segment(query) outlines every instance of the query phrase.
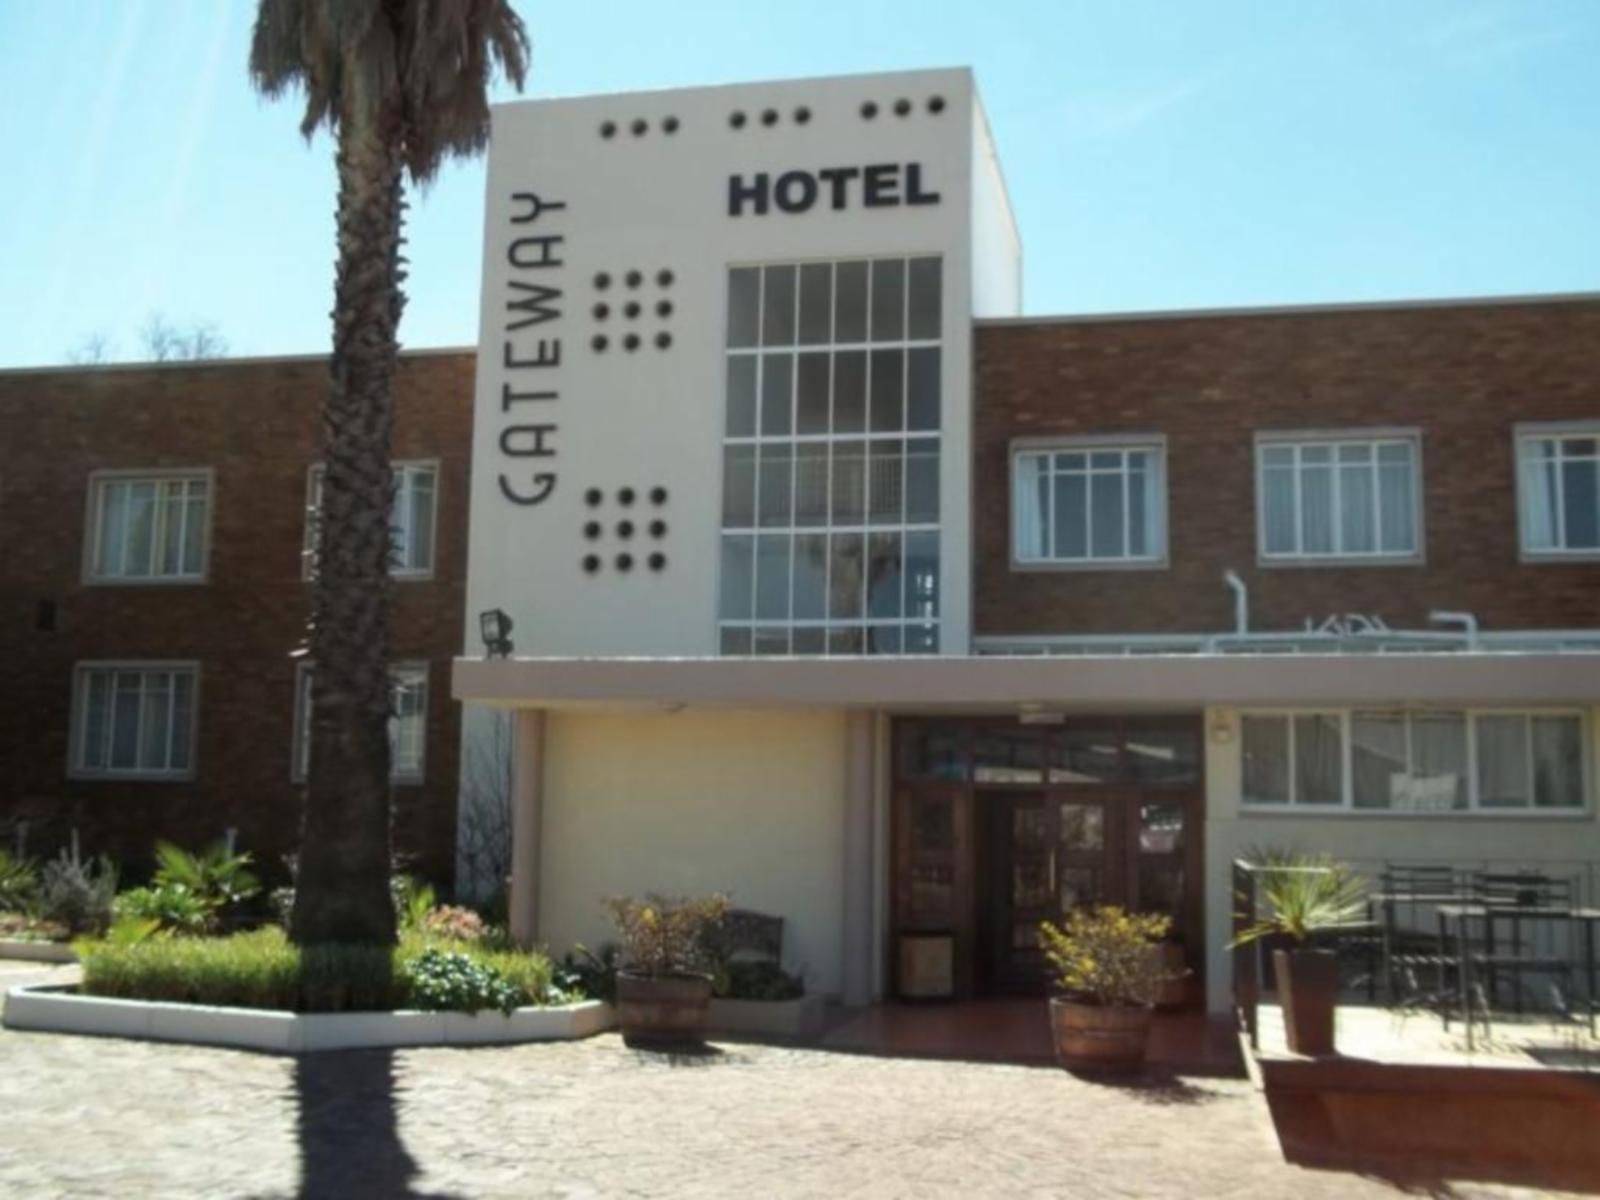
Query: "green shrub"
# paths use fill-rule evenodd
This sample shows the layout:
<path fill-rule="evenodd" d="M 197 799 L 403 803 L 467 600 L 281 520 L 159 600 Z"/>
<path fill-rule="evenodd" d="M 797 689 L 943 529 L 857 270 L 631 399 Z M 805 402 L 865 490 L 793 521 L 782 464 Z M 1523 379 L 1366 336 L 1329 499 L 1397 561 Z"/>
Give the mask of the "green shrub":
<path fill-rule="evenodd" d="M 64 850 L 60 856 L 46 865 L 42 874 L 39 892 L 39 912 L 46 920 L 57 922 L 73 934 L 96 934 L 107 928 L 111 921 L 117 876 L 116 868 L 109 859 L 102 857 L 86 862 Z"/>
<path fill-rule="evenodd" d="M 494 968 L 474 959 L 467 954 L 430 948 L 407 964 L 406 972 L 411 984 L 412 1003 L 422 1010 L 472 1012 L 493 1007 L 509 1015 L 525 998 L 520 989 Z"/>
<path fill-rule="evenodd" d="M 733 999 L 767 1001 L 784 1001 L 797 999 L 804 995 L 804 982 L 800 977 L 785 971 L 776 963 L 768 961 L 731 961 L 723 964 L 716 978 L 718 995 Z"/>
<path fill-rule="evenodd" d="M 28 911 L 38 898 L 39 886 L 39 874 L 36 865 L 28 859 L 16 857 L 8 851 L 0 849 L 0 911 Z"/>
<path fill-rule="evenodd" d="M 116 919 L 131 918 L 153 921 L 161 931 L 193 936 L 204 934 L 213 926 L 214 909 L 200 896 L 182 884 L 168 883 L 154 886 L 131 889 L 118 895 L 113 902 L 113 914 Z"/>
<path fill-rule="evenodd" d="M 308 1012 L 381 1011 L 412 1007 L 455 1008 L 465 1005 L 503 1009 L 564 1001 L 566 995 L 552 985 L 552 966 L 542 953 L 483 952 L 466 943 L 440 945 L 409 934 L 398 948 L 337 945 L 296 948 L 277 926 L 226 937 L 180 938 L 148 937 L 120 940 L 116 937 L 78 942 L 85 994 L 123 998 Z M 462 959 L 473 968 L 463 985 L 439 961 L 447 958 L 453 972 Z"/>
<path fill-rule="evenodd" d="M 578 998 L 590 998 L 610 1002 L 615 1001 L 616 981 L 620 952 L 614 943 L 607 943 L 596 952 L 579 943 L 563 957 L 559 968 L 554 973 L 555 987 L 568 996 Z"/>
<path fill-rule="evenodd" d="M 391 897 L 395 905 L 397 924 L 402 931 L 420 928 L 427 916 L 436 907 L 436 893 L 430 885 L 406 874 L 393 874 L 390 880 Z"/>

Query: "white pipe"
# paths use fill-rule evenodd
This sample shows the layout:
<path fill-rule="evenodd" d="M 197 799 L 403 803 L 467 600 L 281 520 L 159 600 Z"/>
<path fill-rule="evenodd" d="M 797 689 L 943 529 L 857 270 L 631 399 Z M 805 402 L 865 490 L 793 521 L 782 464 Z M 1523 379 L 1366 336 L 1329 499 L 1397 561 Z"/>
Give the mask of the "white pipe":
<path fill-rule="evenodd" d="M 1244 635 L 1249 632 L 1248 604 L 1248 593 L 1245 583 L 1235 570 L 1229 568 L 1223 572 L 1223 577 L 1228 586 L 1235 592 L 1235 634 Z"/>
<path fill-rule="evenodd" d="M 1440 624 L 1458 624 L 1464 632 L 1469 649 L 1476 649 L 1478 645 L 1478 621 L 1474 613 L 1462 611 L 1434 610 L 1429 613 L 1430 622 Z"/>

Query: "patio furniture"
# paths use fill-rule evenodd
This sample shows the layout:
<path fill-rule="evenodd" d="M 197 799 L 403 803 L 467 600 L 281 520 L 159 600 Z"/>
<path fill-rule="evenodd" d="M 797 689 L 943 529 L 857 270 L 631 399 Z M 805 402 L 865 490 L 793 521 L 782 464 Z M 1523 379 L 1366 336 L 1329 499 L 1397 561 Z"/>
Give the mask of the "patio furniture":
<path fill-rule="evenodd" d="M 731 909 L 725 915 L 720 925 L 711 936 L 723 961 L 736 961 L 781 963 L 784 918 L 751 910 Z"/>
<path fill-rule="evenodd" d="M 1570 981 L 1571 955 L 1554 953 L 1554 928 L 1548 921 L 1535 923 L 1531 931 L 1521 917 L 1537 909 L 1559 910 L 1573 907 L 1575 890 L 1571 879 L 1551 876 L 1538 871 L 1480 871 L 1471 876 L 1472 901 L 1505 912 L 1506 920 L 1484 922 L 1484 952 L 1488 989 L 1491 1002 L 1498 996 L 1501 973 L 1510 973 L 1513 987 L 1513 1010 L 1520 1015 L 1524 1010 L 1523 978 L 1528 971 L 1557 975 Z M 1510 946 L 1496 945 L 1496 938 L 1502 925 L 1510 932 Z M 1540 933 L 1545 934 L 1543 946 L 1539 942 Z"/>
<path fill-rule="evenodd" d="M 1457 997 L 1459 1010 L 1471 1045 L 1473 1024 L 1470 1002 L 1477 987 L 1476 973 L 1503 971 L 1543 970 L 1570 980 L 1574 966 L 1571 956 L 1548 954 L 1522 954 L 1488 949 L 1496 943 L 1496 925 L 1520 926 L 1525 923 L 1568 928 L 1571 945 L 1570 930 L 1582 931 L 1586 1025 L 1591 1036 L 1595 1033 L 1596 984 L 1595 925 L 1600 922 L 1600 909 L 1530 905 L 1445 904 L 1437 909 L 1441 955 L 1459 962 Z M 1473 949 L 1472 926 L 1476 921 L 1483 932 L 1477 943 L 1485 948 L 1480 951 Z M 1489 1004 L 1483 1003 L 1483 1019 L 1488 1032 Z M 1449 1025 L 1449 1007 L 1441 1010 L 1446 1029 Z M 1519 946 L 1518 933 L 1513 933 L 1509 944 Z"/>
<path fill-rule="evenodd" d="M 1441 904 L 1465 903 L 1473 899 L 1466 876 L 1449 864 L 1422 864 L 1389 863 L 1379 877 L 1379 889 L 1369 897 L 1369 907 L 1380 930 L 1382 959 L 1387 998 L 1390 1004 L 1421 1002 L 1442 1008 L 1450 997 L 1447 976 L 1458 968 L 1458 962 L 1448 956 L 1426 918 L 1427 912 Z M 1433 991 L 1424 991 L 1424 978 L 1433 979 Z"/>

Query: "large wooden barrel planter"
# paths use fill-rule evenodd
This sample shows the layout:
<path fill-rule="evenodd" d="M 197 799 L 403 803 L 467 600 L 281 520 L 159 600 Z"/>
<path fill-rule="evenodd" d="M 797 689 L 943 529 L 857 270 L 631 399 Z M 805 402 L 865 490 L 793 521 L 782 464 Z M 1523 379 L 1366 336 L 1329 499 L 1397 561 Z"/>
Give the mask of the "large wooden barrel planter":
<path fill-rule="evenodd" d="M 685 975 L 654 977 L 618 972 L 616 998 L 618 1020 L 625 1042 L 630 1045 L 655 1046 L 692 1045 L 703 1042 L 712 985 L 711 977 L 703 975 Z"/>
<path fill-rule="evenodd" d="M 1061 998 L 1051 998 L 1049 1004 L 1056 1057 L 1059 1064 L 1073 1070 L 1118 1072 L 1139 1070 L 1144 1063 L 1152 1013 L 1150 1007 L 1118 1007 L 1089 1005 Z"/>

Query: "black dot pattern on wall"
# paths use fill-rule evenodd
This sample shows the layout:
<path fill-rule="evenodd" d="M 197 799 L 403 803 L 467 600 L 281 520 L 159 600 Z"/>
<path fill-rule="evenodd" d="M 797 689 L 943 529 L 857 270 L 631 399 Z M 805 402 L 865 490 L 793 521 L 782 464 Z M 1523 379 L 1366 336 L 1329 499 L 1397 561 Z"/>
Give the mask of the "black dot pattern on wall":
<path fill-rule="evenodd" d="M 610 314 L 610 309 L 608 305 L 604 303 L 598 303 L 593 306 L 592 313 L 595 320 L 600 321 L 606 320 Z"/>
<path fill-rule="evenodd" d="M 927 110 L 932 114 L 937 115 L 943 112 L 946 106 L 946 102 L 943 96 L 939 95 L 934 95 L 927 100 Z"/>
<path fill-rule="evenodd" d="M 666 488 L 658 485 L 652 488 L 649 494 L 651 503 L 658 506 L 665 504 L 668 498 L 668 493 Z"/>
<path fill-rule="evenodd" d="M 599 128 L 600 135 L 604 138 L 608 139 L 613 138 L 617 130 L 617 127 L 614 121 L 607 120 L 602 123 Z"/>
<path fill-rule="evenodd" d="M 638 335 L 634 333 L 628 333 L 623 340 L 624 348 L 631 352 L 637 350 L 640 345 L 640 339 Z"/>
<path fill-rule="evenodd" d="M 659 518 L 651 522 L 649 526 L 649 533 L 652 538 L 659 539 L 665 536 L 667 529 L 667 523 Z"/>
<path fill-rule="evenodd" d="M 617 555 L 615 559 L 615 566 L 618 571 L 625 573 L 631 570 L 633 565 L 633 559 L 632 555 L 625 552 Z"/>
<path fill-rule="evenodd" d="M 776 124 L 779 116 L 776 110 L 768 108 L 762 113 L 761 120 L 764 126 L 771 126 Z"/>
<path fill-rule="evenodd" d="M 675 116 L 669 115 L 662 121 L 662 130 L 669 135 L 677 132 L 680 126 L 679 119 Z"/>
<path fill-rule="evenodd" d="M 629 301 L 624 305 L 623 310 L 624 315 L 630 319 L 634 319 L 640 316 L 642 310 L 640 304 L 636 301 Z"/>
<path fill-rule="evenodd" d="M 589 574 L 593 574 L 598 572 L 601 566 L 601 560 L 599 556 L 595 554 L 588 554 L 583 557 L 582 562 L 582 567 L 585 572 Z"/>
<path fill-rule="evenodd" d="M 746 114 L 742 111 L 735 111 L 730 114 L 729 119 L 730 126 L 735 129 L 741 129 L 746 123 Z"/>
<path fill-rule="evenodd" d="M 811 110 L 805 106 L 801 106 L 794 111 L 793 118 L 795 123 L 803 125 L 809 122 L 811 115 Z"/>
<path fill-rule="evenodd" d="M 641 271 L 634 269 L 627 272 L 625 278 L 626 286 L 631 289 L 639 287 L 643 281 L 643 276 Z"/>
<path fill-rule="evenodd" d="M 606 290 L 611 285 L 611 276 L 606 272 L 603 271 L 596 274 L 593 279 L 593 286 L 598 290 Z"/>
<path fill-rule="evenodd" d="M 912 105 L 910 100 L 905 98 L 895 100 L 894 111 L 897 116 L 903 117 L 908 116 L 912 109 Z"/>
<path fill-rule="evenodd" d="M 660 349 L 666 349 L 670 347 L 672 339 L 669 333 L 662 331 L 657 334 L 655 338 L 655 344 Z"/>
<path fill-rule="evenodd" d="M 665 318 L 670 316 L 673 311 L 672 301 L 663 299 L 656 304 L 656 312 L 659 317 Z"/>
<path fill-rule="evenodd" d="M 863 119 L 870 120 L 875 118 L 878 113 L 878 105 L 872 101 L 865 101 L 860 108 L 860 114 Z"/>
<path fill-rule="evenodd" d="M 602 334 L 597 334 L 591 340 L 591 346 L 594 351 L 598 353 L 602 353 L 608 348 L 608 339 Z"/>
<path fill-rule="evenodd" d="M 630 487 L 622 487 L 617 493 L 616 499 L 618 503 L 624 507 L 632 506 L 637 496 L 634 489 Z"/>
<path fill-rule="evenodd" d="M 657 273 L 656 280 L 657 284 L 662 288 L 668 288 L 674 283 L 674 273 L 669 269 L 662 269 Z"/>
<path fill-rule="evenodd" d="M 583 530 L 584 537 L 589 540 L 593 540 L 598 539 L 603 531 L 603 527 L 599 521 L 590 521 L 585 523 Z"/>
<path fill-rule="evenodd" d="M 585 491 L 585 503 L 591 507 L 597 507 L 603 502 L 603 493 L 601 489 L 595 487 L 591 487 Z"/>
<path fill-rule="evenodd" d="M 634 533 L 634 526 L 632 522 L 627 520 L 622 520 L 616 526 L 616 535 L 623 540 L 631 539 Z"/>
<path fill-rule="evenodd" d="M 643 136 L 648 130 L 648 122 L 642 118 L 636 118 L 631 125 L 631 131 L 635 137 Z"/>
<path fill-rule="evenodd" d="M 666 555 L 658 551 L 650 554 L 648 558 L 648 562 L 649 568 L 653 571 L 659 572 L 665 568 L 667 562 Z"/>

